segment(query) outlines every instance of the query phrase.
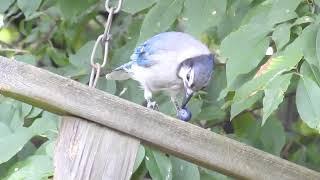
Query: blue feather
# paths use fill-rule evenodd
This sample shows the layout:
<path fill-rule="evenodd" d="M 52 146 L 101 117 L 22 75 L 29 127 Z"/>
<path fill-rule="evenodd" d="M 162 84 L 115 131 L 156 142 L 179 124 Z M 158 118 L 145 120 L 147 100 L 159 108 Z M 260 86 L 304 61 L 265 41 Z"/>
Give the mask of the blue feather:
<path fill-rule="evenodd" d="M 112 71 L 121 71 L 122 70 L 127 71 L 131 69 L 131 66 L 136 62 L 130 61 L 129 62 L 124 64 L 119 67 L 118 67 Z"/>
<path fill-rule="evenodd" d="M 136 63 L 140 66 L 145 67 L 149 67 L 153 65 L 155 63 L 151 60 L 147 57 L 153 53 L 150 51 L 150 47 L 148 43 L 148 41 L 146 41 L 146 42 L 136 48 L 130 58 L 132 61 Z"/>

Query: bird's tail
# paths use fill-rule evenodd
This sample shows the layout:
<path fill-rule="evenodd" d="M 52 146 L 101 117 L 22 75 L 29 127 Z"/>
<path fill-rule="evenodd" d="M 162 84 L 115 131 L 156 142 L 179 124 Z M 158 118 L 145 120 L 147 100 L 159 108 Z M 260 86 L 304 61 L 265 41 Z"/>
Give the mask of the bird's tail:
<path fill-rule="evenodd" d="M 111 80 L 126 80 L 130 78 L 130 76 L 128 72 L 124 70 L 115 70 L 111 72 L 106 75 L 106 79 Z"/>

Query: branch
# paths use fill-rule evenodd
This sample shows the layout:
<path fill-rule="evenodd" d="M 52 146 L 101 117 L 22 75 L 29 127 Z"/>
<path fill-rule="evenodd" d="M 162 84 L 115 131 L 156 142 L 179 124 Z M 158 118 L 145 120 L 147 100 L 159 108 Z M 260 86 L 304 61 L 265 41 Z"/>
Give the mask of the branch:
<path fill-rule="evenodd" d="M 42 69 L 4 58 L 0 58 L 0 92 L 2 94 L 59 114 L 64 115 L 68 114 L 83 118 L 124 133 L 140 139 L 144 143 L 158 148 L 164 152 L 169 153 L 207 168 L 240 179 L 320 179 L 320 173 L 314 171 L 290 162 L 223 136 L 182 121 L 122 99 L 99 90 L 91 88 L 69 79 L 54 74 Z"/>

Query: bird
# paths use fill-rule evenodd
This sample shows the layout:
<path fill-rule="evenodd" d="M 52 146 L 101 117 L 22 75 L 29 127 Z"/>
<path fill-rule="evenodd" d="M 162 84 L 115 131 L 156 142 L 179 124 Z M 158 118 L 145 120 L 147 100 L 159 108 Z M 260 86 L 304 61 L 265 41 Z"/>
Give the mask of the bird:
<path fill-rule="evenodd" d="M 130 57 L 130 61 L 116 68 L 106 75 L 107 80 L 121 80 L 132 79 L 139 82 L 140 85 L 144 91 L 144 97 L 147 103 L 147 108 L 157 109 L 158 105 L 152 98 L 154 93 L 162 92 L 169 96 L 177 112 L 177 117 L 182 120 L 187 121 L 191 119 L 191 113 L 187 106 L 188 102 L 195 93 L 207 86 L 210 81 L 213 72 L 214 64 L 214 55 L 210 51 L 206 45 L 189 34 L 182 32 L 172 32 L 163 32 L 152 37 L 136 47 L 133 53 Z M 184 94 L 181 106 L 180 107 L 177 99 L 177 95 Z"/>

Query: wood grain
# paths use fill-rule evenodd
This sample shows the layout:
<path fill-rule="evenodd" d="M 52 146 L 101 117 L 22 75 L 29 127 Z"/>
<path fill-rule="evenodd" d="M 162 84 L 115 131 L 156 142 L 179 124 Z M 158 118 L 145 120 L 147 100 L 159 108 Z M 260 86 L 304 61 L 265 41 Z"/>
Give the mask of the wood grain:
<path fill-rule="evenodd" d="M 170 153 L 179 157 L 190 161 L 199 165 L 237 178 L 250 179 L 320 179 L 320 173 L 311 170 L 295 164 L 223 136 L 184 122 L 119 98 L 96 89 L 93 89 L 79 83 L 38 68 L 15 61 L 11 61 L 5 58 L 0 58 L 0 92 L 5 95 L 63 115 L 69 114 L 84 118 L 141 139 L 143 143 L 154 146 L 167 153 Z"/>
<path fill-rule="evenodd" d="M 78 118 L 69 116 L 64 116 L 61 125 L 57 142 L 55 148 L 54 161 L 55 167 L 54 178 L 57 180 L 123 180 L 129 180 L 132 174 L 133 167 L 138 148 L 140 143 L 137 139 L 98 124 Z"/>

